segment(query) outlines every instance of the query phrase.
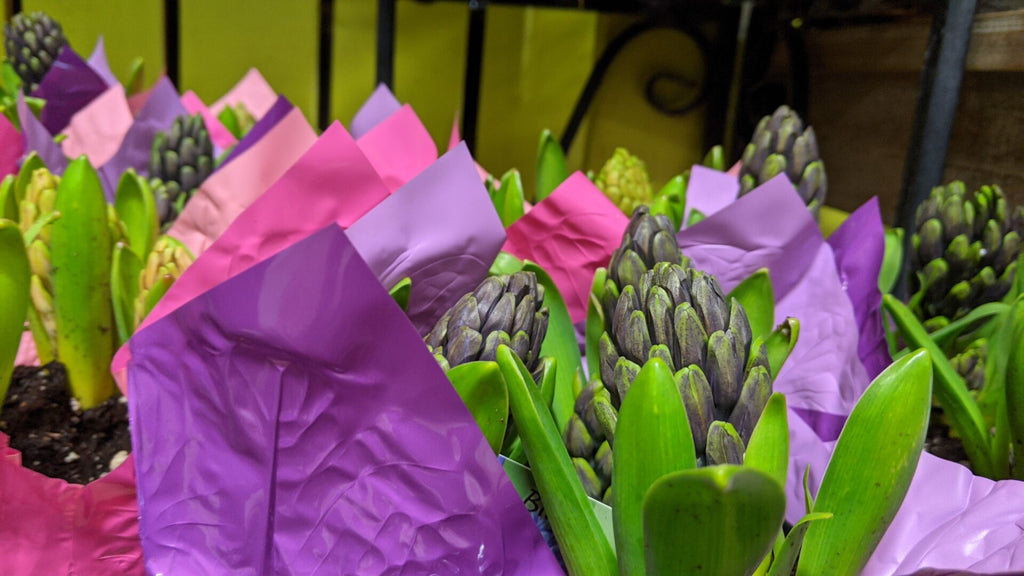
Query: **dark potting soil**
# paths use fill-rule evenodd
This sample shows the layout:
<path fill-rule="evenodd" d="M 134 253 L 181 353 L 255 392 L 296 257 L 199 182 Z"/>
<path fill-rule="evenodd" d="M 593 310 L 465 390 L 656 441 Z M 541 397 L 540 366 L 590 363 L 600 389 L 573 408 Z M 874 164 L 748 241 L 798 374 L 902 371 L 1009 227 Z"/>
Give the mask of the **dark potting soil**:
<path fill-rule="evenodd" d="M 950 461 L 959 463 L 970 469 L 972 469 L 967 455 L 959 438 L 950 436 L 950 426 L 943 419 L 943 414 L 941 408 L 933 407 L 929 421 L 929 425 L 925 442 L 924 449 L 935 456 Z"/>
<path fill-rule="evenodd" d="M 81 410 L 69 395 L 65 367 L 57 361 L 41 367 L 19 366 L 15 368 L 7 396 L 0 411 L 0 430 L 11 437 L 11 447 L 21 452 L 23 466 L 54 478 L 63 479 L 74 484 L 86 484 L 106 474 L 123 461 L 131 449 L 127 405 L 123 396 L 117 394 L 100 405 L 85 411 Z"/>

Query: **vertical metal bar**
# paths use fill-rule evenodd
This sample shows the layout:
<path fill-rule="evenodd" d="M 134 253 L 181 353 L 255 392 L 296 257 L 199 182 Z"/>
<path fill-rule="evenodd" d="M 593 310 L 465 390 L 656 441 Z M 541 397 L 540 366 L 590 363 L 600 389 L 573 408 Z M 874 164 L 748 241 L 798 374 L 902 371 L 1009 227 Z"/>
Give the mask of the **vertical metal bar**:
<path fill-rule="evenodd" d="M 8 10 L 6 15 L 8 21 L 15 15 L 21 13 L 23 9 L 22 2 L 21 0 L 11 0 L 7 5 Z"/>
<path fill-rule="evenodd" d="M 332 77 L 333 69 L 332 63 L 333 49 L 334 0 L 320 0 L 318 69 L 318 123 L 321 130 L 326 129 L 330 121 Z"/>
<path fill-rule="evenodd" d="M 729 92 L 729 102 L 726 114 L 725 131 L 723 137 L 723 145 L 727 155 L 731 155 L 733 150 L 740 97 L 742 89 L 743 69 L 749 28 L 754 5 L 753 0 L 742 0 L 736 39 L 736 47 L 731 85 Z"/>
<path fill-rule="evenodd" d="M 471 152 L 475 151 L 480 89 L 483 59 L 484 40 L 486 9 L 484 2 L 479 0 L 470 0 L 469 4 L 470 14 L 467 47 L 465 77 L 464 81 L 462 134 Z"/>
<path fill-rule="evenodd" d="M 941 183 L 960 91 L 976 6 L 975 0 L 950 0 L 936 4 L 917 102 L 897 212 L 897 225 L 905 229 L 908 245 L 912 233 L 917 206 L 929 196 L 931 189 Z M 904 274 L 897 289 L 899 295 L 905 295 L 906 279 Z"/>
<path fill-rule="evenodd" d="M 377 84 L 386 84 L 389 88 L 394 89 L 393 78 L 395 22 L 396 16 L 396 0 L 378 0 L 377 41 Z"/>
<path fill-rule="evenodd" d="M 180 89 L 179 79 L 180 75 L 180 0 L 164 0 L 164 46 L 166 74 L 173 84 Z"/>

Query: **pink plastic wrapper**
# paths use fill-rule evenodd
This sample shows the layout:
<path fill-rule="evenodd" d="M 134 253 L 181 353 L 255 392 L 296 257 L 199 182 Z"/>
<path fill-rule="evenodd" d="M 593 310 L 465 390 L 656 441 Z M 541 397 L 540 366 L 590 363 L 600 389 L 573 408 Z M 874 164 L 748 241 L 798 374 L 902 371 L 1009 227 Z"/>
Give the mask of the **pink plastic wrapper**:
<path fill-rule="evenodd" d="M 17 172 L 19 167 L 19 162 L 24 152 L 24 144 L 22 136 L 18 131 L 4 115 L 0 115 L 0 178 Z"/>
<path fill-rule="evenodd" d="M 251 68 L 241 80 L 219 99 L 210 106 L 210 111 L 215 115 L 219 114 L 227 105 L 234 105 L 243 104 L 252 115 L 258 119 L 263 117 L 270 109 L 277 99 L 278 95 L 256 68 Z"/>
<path fill-rule="evenodd" d="M 65 132 L 67 137 L 62 144 L 63 154 L 69 158 L 76 158 L 81 155 L 85 155 L 93 166 L 101 166 L 110 160 L 117 151 L 134 120 L 122 86 L 116 83 L 73 116 Z"/>
<path fill-rule="evenodd" d="M 606 266 L 613 252 L 620 244 L 628 219 L 616 206 L 581 173 L 577 172 L 572 175 L 550 195 L 507 229 L 508 240 L 503 249 L 521 259 L 528 259 L 537 263 L 546 270 L 558 287 L 565 301 L 573 323 L 585 322 L 590 289 L 594 273 L 597 268 Z"/>
<path fill-rule="evenodd" d="M 9 437 L 0 432 L 0 512 L 0 538 L 5 553 L 0 554 L 0 575 L 59 575 L 104 576 L 112 574 L 142 575 L 143 567 L 138 531 L 138 509 L 136 497 L 134 469 L 131 457 L 108 475 L 87 485 L 75 485 L 39 474 L 21 466 L 20 454 L 8 446 Z"/>
<path fill-rule="evenodd" d="M 299 110 L 294 109 L 258 142 L 240 156 L 209 177 L 194 194 L 181 213 L 168 233 L 183 242 L 194 254 L 199 255 L 214 242 L 235 218 L 288 169 L 316 140 L 316 135 Z"/>
<path fill-rule="evenodd" d="M 132 337 L 129 369 L 131 415 L 137 424 L 133 445 L 137 463 L 142 542 L 148 573 L 181 574 L 441 574 L 562 574 L 557 564 L 474 421 L 414 329 L 336 224 L 323 230 L 213 288 Z"/>

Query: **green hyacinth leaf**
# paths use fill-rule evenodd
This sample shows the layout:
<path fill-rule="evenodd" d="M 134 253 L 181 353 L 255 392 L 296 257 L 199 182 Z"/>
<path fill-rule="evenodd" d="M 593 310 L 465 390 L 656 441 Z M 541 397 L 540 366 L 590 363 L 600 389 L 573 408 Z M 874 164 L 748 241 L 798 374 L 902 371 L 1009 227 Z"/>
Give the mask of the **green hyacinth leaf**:
<path fill-rule="evenodd" d="M 603 297 L 608 273 L 604 267 L 596 269 L 588 299 L 588 306 L 585 333 L 585 351 L 588 374 L 596 376 L 600 374 L 600 363 L 599 340 L 604 331 L 605 321 L 603 308 L 601 302 Z"/>
<path fill-rule="evenodd" d="M 121 241 L 115 246 L 112 263 L 111 293 L 119 346 L 129 339 L 134 331 L 135 325 L 135 301 L 138 296 L 139 288 L 139 278 L 143 268 L 143 264 L 131 249 Z"/>
<path fill-rule="evenodd" d="M 568 178 L 569 174 L 566 157 L 559 143 L 555 140 L 550 131 L 545 129 L 541 134 L 538 153 L 537 176 L 536 192 L 533 198 L 532 203 L 538 203 L 546 198 L 563 182 Z"/>
<path fill-rule="evenodd" d="M 60 219 L 61 215 L 60 212 L 52 211 L 36 219 L 34 223 L 24 232 L 23 237 L 25 246 L 29 246 L 35 240 L 42 229 Z"/>
<path fill-rule="evenodd" d="M 4 177 L 0 186 L 0 218 L 10 220 L 15 222 L 19 222 L 18 206 L 14 191 L 15 177 L 12 173 Z"/>
<path fill-rule="evenodd" d="M 768 401 L 752 433 L 746 449 L 743 464 L 758 469 L 770 475 L 781 485 L 785 486 L 789 467 L 789 435 L 786 402 L 785 396 L 780 393 L 774 393 Z"/>
<path fill-rule="evenodd" d="M 242 135 L 241 130 L 236 113 L 231 106 L 226 106 L 217 116 L 218 121 L 237 139 L 241 139 L 243 135 Z"/>
<path fill-rule="evenodd" d="M 495 454 L 499 454 L 506 433 L 509 404 L 508 390 L 501 372 L 495 362 L 470 362 L 456 366 L 448 371 L 447 375 L 463 402 L 469 410 Z"/>
<path fill-rule="evenodd" d="M 550 404 L 551 412 L 560 433 L 564 432 L 571 418 L 575 401 L 575 380 L 582 377 L 582 360 L 574 327 L 566 305 L 556 285 L 547 272 L 535 263 L 526 260 L 522 270 L 535 273 L 538 284 L 544 287 L 544 298 L 541 305 L 549 309 L 548 329 L 540 350 L 541 357 L 550 356 L 557 360 L 556 381 L 553 397 Z"/>
<path fill-rule="evenodd" d="M 25 197 L 29 184 L 31 183 L 32 175 L 37 169 L 46 167 L 42 160 L 36 152 L 31 152 L 23 162 L 15 180 L 14 187 L 14 198 L 19 205 Z"/>
<path fill-rule="evenodd" d="M 701 211 L 692 208 L 687 218 L 686 226 L 687 228 L 692 227 L 705 219 L 706 217 Z"/>
<path fill-rule="evenodd" d="M 411 293 L 412 282 L 410 277 L 404 277 L 389 290 L 389 294 L 402 309 L 403 311 L 407 310 L 409 298 Z"/>
<path fill-rule="evenodd" d="M 501 191 L 496 196 L 496 206 L 503 225 L 506 229 L 524 215 L 524 192 L 521 177 L 518 170 L 513 169 L 504 175 L 501 181 Z M 500 198 L 500 204 L 498 204 L 497 198 Z"/>
<path fill-rule="evenodd" d="M 743 307 L 746 312 L 751 329 L 752 337 L 766 339 L 773 330 L 775 310 L 774 305 L 774 295 L 771 279 L 767 268 L 761 268 L 745 279 L 730 292 L 727 298 L 736 298 Z"/>
<path fill-rule="evenodd" d="M 1001 302 L 990 302 L 977 307 L 963 317 L 948 324 L 931 333 L 931 337 L 937 346 L 944 347 L 950 344 L 961 334 L 970 328 L 974 328 L 977 324 L 1005 313 L 1011 305 Z"/>
<path fill-rule="evenodd" d="M 767 576 L 790 576 L 797 562 L 806 534 L 812 522 L 831 519 L 834 515 L 824 512 L 815 512 L 806 515 L 795 525 L 786 536 L 781 546 L 776 552 Z"/>
<path fill-rule="evenodd" d="M 908 348 L 915 350 L 924 349 L 929 353 L 935 373 L 934 391 L 935 397 L 955 430 L 959 434 L 965 450 L 974 468 L 975 473 L 989 477 L 995 473 L 989 440 L 988 426 L 977 403 L 971 395 L 963 378 L 958 375 L 943 352 L 935 343 L 910 309 L 892 295 L 885 294 L 882 300 L 883 308 L 891 316 Z"/>
<path fill-rule="evenodd" d="M 128 81 L 124 84 L 126 96 L 131 96 L 140 93 L 143 88 L 144 74 L 145 66 L 143 57 L 137 57 L 132 60 L 129 68 Z"/>
<path fill-rule="evenodd" d="M 842 576 L 859 574 L 875 549 L 902 503 L 917 467 L 926 434 L 931 407 L 932 379 L 932 362 L 927 351 L 921 350 L 905 357 L 891 365 L 878 376 L 862 395 L 845 424 L 821 483 L 814 506 L 815 511 L 833 513 L 833 521 L 812 524 L 808 530 L 799 562 L 797 576 L 826 575 Z"/>
<path fill-rule="evenodd" d="M 121 177 L 115 195 L 115 210 L 125 226 L 130 247 L 140 261 L 144 262 L 153 247 L 159 234 L 159 220 L 157 216 L 154 197 L 147 183 L 135 173 L 134 169 L 128 169 Z"/>
<path fill-rule="evenodd" d="M 892 228 L 885 231 L 885 246 L 883 259 L 879 274 L 878 283 L 879 290 L 884 294 L 890 293 L 898 280 L 902 269 L 904 245 L 904 231 L 900 228 Z"/>
<path fill-rule="evenodd" d="M 112 248 L 108 216 L 108 208 L 100 178 L 84 155 L 68 164 L 58 189 L 55 210 L 62 214 L 60 221 L 51 228 L 51 260 L 53 293 L 57 323 L 57 348 L 60 360 L 66 367 L 70 390 L 85 409 L 98 405 L 114 393 L 114 385 L 109 368 L 113 355 L 115 325 L 110 288 Z"/>
<path fill-rule="evenodd" d="M 520 260 L 511 254 L 503 251 L 498 253 L 488 272 L 489 275 L 499 275 L 506 274 L 510 275 L 522 270 L 524 265 L 523 261 Z"/>
<path fill-rule="evenodd" d="M 670 576 L 697 574 L 750 576 L 770 551 L 782 524 L 786 502 L 783 487 L 771 476 L 759 470 L 742 466 L 720 465 L 665 475 L 652 485 L 644 500 L 643 513 L 643 536 L 646 547 L 647 576 Z"/>
<path fill-rule="evenodd" d="M 27 254 L 20 229 L 16 222 L 6 219 L 0 219 L 0 302 L 4 302 L 0 309 L 0 403 L 5 398 L 22 336 L 29 304 L 29 289 L 31 273 Z"/>
<path fill-rule="evenodd" d="M 684 405 L 671 370 L 662 359 L 653 358 L 644 365 L 622 402 L 614 438 L 614 462 L 612 478 L 614 531 L 620 574 L 624 576 L 647 574 L 644 533 L 645 497 L 659 479 L 672 472 L 695 469 L 697 464 L 693 440 Z"/>
<path fill-rule="evenodd" d="M 497 350 L 497 362 L 508 387 L 511 412 L 538 490 L 544 503 L 546 513 L 570 573 L 591 576 L 613 576 L 617 574 L 616 558 L 581 484 L 551 413 L 545 405 L 526 367 L 511 349 L 503 345 Z"/>
<path fill-rule="evenodd" d="M 1018 300 L 1013 309 L 1013 313 L 1009 317 L 1009 322 L 1013 327 L 1013 338 L 1011 339 L 1007 356 L 1005 384 L 1006 409 L 1009 434 L 1015 455 L 1024 454 L 1024 300 Z M 1024 480 L 1024 463 L 1018 455 L 1012 475 L 1016 480 Z"/>
<path fill-rule="evenodd" d="M 795 346 L 799 338 L 800 326 L 799 321 L 794 318 L 789 318 L 777 327 L 764 341 L 772 377 L 776 377 Z"/>

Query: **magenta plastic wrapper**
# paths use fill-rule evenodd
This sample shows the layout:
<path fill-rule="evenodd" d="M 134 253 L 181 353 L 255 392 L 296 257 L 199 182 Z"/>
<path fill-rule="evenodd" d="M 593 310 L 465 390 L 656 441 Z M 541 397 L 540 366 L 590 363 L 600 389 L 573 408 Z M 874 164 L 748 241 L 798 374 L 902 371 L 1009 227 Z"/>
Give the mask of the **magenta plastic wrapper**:
<path fill-rule="evenodd" d="M 67 126 L 74 114 L 108 89 L 111 84 L 95 69 L 67 45 L 61 51 L 54 63 L 31 95 L 46 101 L 40 117 L 42 123 L 51 134 L 58 134 Z M 97 56 L 102 53 L 102 44 L 98 44 L 99 53 L 93 55 L 97 62 L 101 62 L 101 71 L 110 72 L 104 57 Z"/>
<path fill-rule="evenodd" d="M 47 477 L 22 466 L 20 453 L 10 448 L 8 436 L 0 433 L 0 539 L 4 551 L 0 556 L 0 575 L 77 575 L 81 576 L 140 575 L 144 572 L 138 532 L 138 507 L 136 498 L 134 470 L 131 457 L 108 475 L 87 485 L 77 485 Z"/>
<path fill-rule="evenodd" d="M 141 518 L 140 531 L 149 574 L 338 574 L 558 574 L 562 573 L 477 426 L 415 330 L 338 226 L 330 226 L 203 294 L 132 337 L 128 373 Z"/>
<path fill-rule="evenodd" d="M 585 321 L 590 289 L 595 269 L 606 266 L 612 253 L 620 244 L 628 219 L 614 204 L 581 173 L 573 174 L 550 195 L 535 206 L 507 229 L 508 239 L 503 249 L 521 259 L 529 259 L 545 269 L 559 288 L 574 323 Z"/>
<path fill-rule="evenodd" d="M 0 114 L 0 178 L 17 172 L 19 168 L 19 163 L 24 151 L 24 144 L 22 136 L 9 120 L 4 116 Z"/>

